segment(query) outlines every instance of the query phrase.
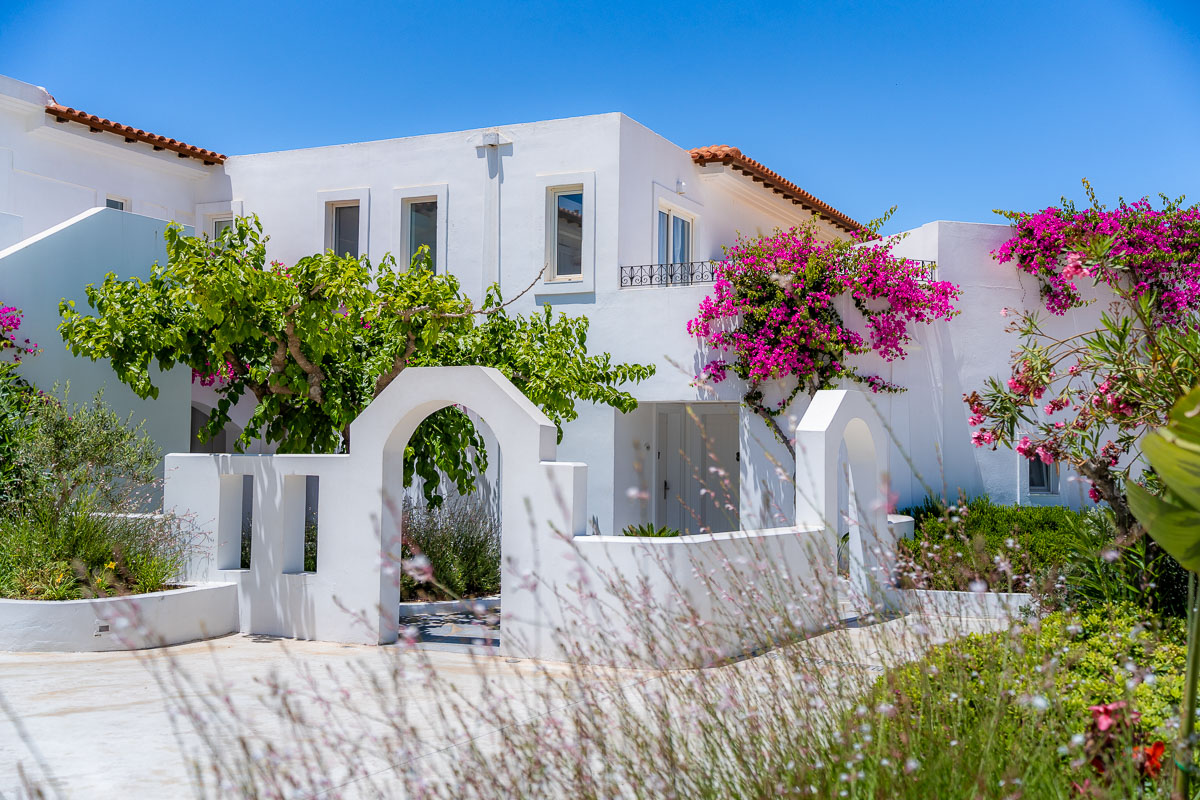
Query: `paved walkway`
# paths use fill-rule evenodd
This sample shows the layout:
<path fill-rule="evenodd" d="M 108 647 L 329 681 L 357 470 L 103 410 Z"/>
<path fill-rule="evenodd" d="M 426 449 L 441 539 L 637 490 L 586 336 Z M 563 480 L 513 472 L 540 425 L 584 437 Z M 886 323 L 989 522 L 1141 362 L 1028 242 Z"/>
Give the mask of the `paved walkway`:
<path fill-rule="evenodd" d="M 480 659 L 462 652 L 424 650 L 419 654 L 396 647 L 375 648 L 235 635 L 211 641 L 136 653 L 72 654 L 0 654 L 0 797 L 20 797 L 17 764 L 47 783 L 49 797 L 191 797 L 187 753 L 204 751 L 197 733 L 188 721 L 167 708 L 163 682 L 185 673 L 191 680 L 172 690 L 184 692 L 192 701 L 235 706 L 254 730 L 269 733 L 279 721 L 261 702 L 265 682 L 278 674 L 322 691 L 363 692 L 351 698 L 365 708 L 378 711 L 379 703 L 362 682 L 340 680 L 349 674 L 370 675 L 395 665 L 394 659 L 422 660 L 466 696 L 509 686 L 516 692 L 539 682 L 561 680 L 573 674 L 568 666 L 492 657 Z M 906 617 L 876 625 L 853 627 L 818 636 L 799 645 L 815 664 L 873 679 L 888 662 L 912 657 L 928 644 L 930 621 Z M 449 758 L 465 743 L 436 740 L 437 697 L 423 695 L 419 686 L 407 693 L 410 717 L 429 720 L 431 739 L 408 758 Z M 497 747 L 503 746 L 502 730 L 480 718 L 469 733 L 475 745 L 490 739 Z M 995 622 L 964 620 L 935 622 L 945 626 L 944 637 L 995 627 Z M 650 673 L 607 671 L 621 682 L 655 680 Z M 546 713 L 531 702 L 525 724 L 534 724 Z M 767 654 L 720 669 L 749 669 Z M 385 776 L 399 764 L 379 764 L 375 774 Z"/>

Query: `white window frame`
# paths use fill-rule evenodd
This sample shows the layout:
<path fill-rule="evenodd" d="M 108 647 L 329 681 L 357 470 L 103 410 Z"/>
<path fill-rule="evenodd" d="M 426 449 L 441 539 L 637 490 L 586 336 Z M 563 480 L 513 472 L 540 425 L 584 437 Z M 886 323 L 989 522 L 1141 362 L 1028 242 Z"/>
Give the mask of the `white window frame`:
<path fill-rule="evenodd" d="M 368 187 L 359 187 L 346 189 L 324 190 L 317 192 L 319 224 L 314 226 L 314 230 L 320 233 L 320 240 L 314 250 L 318 252 L 325 252 L 333 248 L 334 207 L 354 205 L 359 205 L 358 255 L 362 257 L 369 256 L 370 208 L 370 191 Z"/>
<path fill-rule="evenodd" d="M 1033 464 L 1031 460 L 1026 459 L 1024 481 L 1027 494 L 1032 497 L 1058 497 L 1061 492 L 1061 470 L 1058 461 L 1045 465 L 1049 479 L 1049 486 L 1044 489 L 1032 487 L 1031 479 Z"/>
<path fill-rule="evenodd" d="M 204 232 L 211 237 L 215 221 L 219 219 L 231 219 L 236 217 L 245 216 L 243 200 L 233 200 L 196 204 L 194 217 L 195 221 L 193 228 L 194 232 Z"/>
<path fill-rule="evenodd" d="M 588 212 L 586 196 L 582 184 L 551 187 L 547 195 L 547 266 L 546 281 L 556 283 L 582 283 L 584 276 L 584 260 L 583 256 L 584 242 L 588 237 Z M 581 265 L 579 274 L 559 275 L 557 262 L 558 250 L 558 199 L 565 195 L 580 195 L 582 200 L 581 217 Z"/>
<path fill-rule="evenodd" d="M 221 222 L 227 222 L 232 226 L 234 215 L 216 215 L 205 220 L 207 228 L 206 233 L 209 237 L 214 239 L 217 237 L 216 230 L 216 225 Z"/>
<path fill-rule="evenodd" d="M 408 268 L 408 255 L 410 248 L 411 226 L 410 207 L 413 203 L 435 201 L 437 205 L 436 223 L 437 227 L 436 240 L 437 250 L 433 264 L 435 272 L 440 275 L 447 273 L 448 229 L 448 185 L 443 183 L 393 188 L 394 219 L 393 224 L 393 239 L 396 252 L 396 260 L 404 269 Z"/>
<path fill-rule="evenodd" d="M 534 263 L 542 263 L 545 267 L 535 295 L 578 294 L 595 293 L 595 251 L 597 207 L 594 171 L 583 172 L 538 174 L 536 179 L 543 198 L 544 210 L 540 248 L 542 252 L 529 259 Z M 554 272 L 557 255 L 556 227 L 557 221 L 556 196 L 561 193 L 580 193 L 583 197 L 583 221 L 581 271 L 580 275 L 557 278 Z M 526 277 L 519 275 L 512 280 L 513 285 L 525 285 L 533 276 Z M 620 278 L 614 266 L 613 280 Z"/>

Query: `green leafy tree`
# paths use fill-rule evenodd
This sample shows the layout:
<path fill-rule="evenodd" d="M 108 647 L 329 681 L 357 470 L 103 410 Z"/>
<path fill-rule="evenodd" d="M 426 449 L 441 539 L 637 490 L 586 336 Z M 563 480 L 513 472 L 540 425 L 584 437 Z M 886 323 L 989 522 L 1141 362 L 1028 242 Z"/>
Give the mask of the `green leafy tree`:
<path fill-rule="evenodd" d="M 607 354 L 587 354 L 588 320 L 553 314 L 549 306 L 529 316 L 510 315 L 495 286 L 476 309 L 453 276 L 434 274 L 424 248 L 403 271 L 389 255 L 374 265 L 366 258 L 339 257 L 331 252 L 305 257 L 290 266 L 266 258 L 267 239 L 257 218 L 238 219 L 215 239 L 185 236 L 178 225 L 167 227 L 167 265 L 155 264 L 148 279 L 122 280 L 110 272 L 101 284 L 87 287 L 87 300 L 95 315 L 80 313 L 71 302 L 62 302 L 60 332 L 74 354 L 109 360 L 118 377 L 142 397 L 158 396 L 149 371 L 155 361 L 164 370 L 183 363 L 203 382 L 216 381 L 220 399 L 200 435 L 211 438 L 226 426 L 232 406 L 247 394 L 256 400 L 256 409 L 238 441 L 239 448 L 260 436 L 283 452 L 336 452 L 347 448 L 349 423 L 408 366 L 480 365 L 498 368 L 559 426 L 577 417 L 577 400 L 607 404 L 624 412 L 637 407 L 632 395 L 618 387 L 651 377 L 654 366 L 614 363 Z M 437 504 L 439 477 L 445 474 L 463 493 L 472 490 L 474 470 L 486 469 L 486 452 L 479 434 L 463 411 L 452 407 L 434 413 L 416 430 L 406 450 L 405 481 L 421 476 L 427 500 Z"/>

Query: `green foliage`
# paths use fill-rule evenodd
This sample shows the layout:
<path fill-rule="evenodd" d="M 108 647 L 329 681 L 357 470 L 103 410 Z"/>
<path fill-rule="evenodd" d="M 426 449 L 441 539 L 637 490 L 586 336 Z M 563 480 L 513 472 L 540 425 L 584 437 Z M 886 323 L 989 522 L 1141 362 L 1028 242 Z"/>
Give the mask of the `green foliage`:
<path fill-rule="evenodd" d="M 826 759 L 835 766 L 823 773 L 815 773 L 818 796 L 883 797 L 1068 798 L 1076 795 L 1071 782 L 1103 784 L 1088 762 L 1083 740 L 1091 719 L 1089 706 L 1124 700 L 1142 714 L 1137 733 L 1141 740 L 1170 739 L 1180 697 L 1184 654 L 1182 626 L 1175 620 L 1159 626 L 1141 611 L 1130 606 L 1108 606 L 1076 617 L 1059 612 L 1004 632 L 972 635 L 931 649 L 921 659 L 890 670 L 858 704 L 842 714 Z M 1101 790 L 1097 797 L 1166 796 L 1166 775 L 1143 784 L 1130 760 L 1109 766 L 1110 793 Z M 848 769 L 859 776 L 848 784 L 837 776 Z M 1129 753 L 1134 741 L 1126 741 L 1120 752 Z"/>
<path fill-rule="evenodd" d="M 638 525 L 630 525 L 623 529 L 622 533 L 626 536 L 664 538 L 681 536 L 681 532 L 675 529 L 663 526 L 661 527 L 651 523 L 645 523 Z"/>
<path fill-rule="evenodd" d="M 130 515 L 99 512 L 91 496 L 80 497 L 61 509 L 45 497 L 36 500 L 25 512 L 0 518 L 0 598 L 59 600 L 158 591 L 169 585 L 181 571 L 188 546 L 170 520 L 152 515 Z"/>
<path fill-rule="evenodd" d="M 0 361 L 0 512 L 8 504 L 19 498 L 36 479 L 36 470 L 30 462 L 32 429 L 28 422 L 30 404 L 37 392 L 18 376 L 13 364 Z"/>
<path fill-rule="evenodd" d="M 1084 524 L 1084 514 L 1060 506 L 1001 506 L 984 496 L 947 507 L 927 497 L 921 505 L 900 511 L 915 518 L 915 536 L 899 542 L 902 572 L 906 572 L 906 583 L 924 588 L 957 591 L 967 590 L 973 581 L 983 580 L 993 588 L 1002 591 L 1028 591 L 1048 575 L 1064 565 L 1077 554 L 1079 533 Z"/>
<path fill-rule="evenodd" d="M 292 266 L 266 261 L 266 241 L 258 219 L 239 218 L 215 240 L 184 236 L 178 225 L 167 228 L 168 265 L 154 264 L 149 280 L 122 280 L 112 273 L 87 289 L 88 305 L 98 313 L 88 317 L 64 301 L 60 331 L 74 354 L 109 361 L 121 380 L 143 397 L 157 396 L 149 366 L 187 365 L 206 381 L 217 375 L 219 400 L 201 435 L 212 437 L 228 423 L 230 407 L 245 395 L 258 403 L 238 442 L 240 447 L 259 437 L 278 445 L 279 452 L 335 452 L 344 447 L 349 423 L 408 366 L 479 365 L 497 367 L 559 426 L 577 417 L 576 400 L 607 404 L 624 411 L 637 407 L 633 396 L 617 387 L 652 376 L 653 366 L 614 364 L 608 356 L 587 354 L 587 320 L 554 315 L 549 306 L 528 317 L 509 316 L 494 286 L 477 310 L 452 275 L 433 274 L 425 249 L 416 254 L 410 269 L 400 270 L 389 255 L 374 265 L 365 257 L 353 258 L 327 253 L 302 258 Z M 464 493 L 473 489 L 473 475 L 487 467 L 480 435 L 460 409 L 447 408 L 434 413 L 415 432 L 405 453 L 405 481 L 421 476 L 428 502 L 436 504 L 442 475 Z"/>
<path fill-rule="evenodd" d="M 494 595 L 500 591 L 500 568 L 501 560 L 499 519 L 483 500 L 473 497 L 457 499 L 432 508 L 416 506 L 406 500 L 403 512 L 403 539 L 402 556 L 406 561 L 418 556 L 427 557 L 432 567 L 433 581 L 419 583 L 408 573 L 402 575 L 401 600 L 441 600 Z"/>
<path fill-rule="evenodd" d="M 102 508 L 115 508 L 122 501 L 128 500 L 131 488 L 152 483 L 161 453 L 144 430 L 144 424 L 132 425 L 132 414 L 123 420 L 103 399 L 103 392 L 98 392 L 89 404 L 71 404 L 68 390 L 64 390 L 61 400 L 49 395 L 38 395 L 28 405 L 27 431 L 21 455 L 36 478 L 26 482 L 23 499 L 29 501 L 36 496 L 47 498 L 55 510 L 62 511 L 85 495 L 96 499 Z"/>

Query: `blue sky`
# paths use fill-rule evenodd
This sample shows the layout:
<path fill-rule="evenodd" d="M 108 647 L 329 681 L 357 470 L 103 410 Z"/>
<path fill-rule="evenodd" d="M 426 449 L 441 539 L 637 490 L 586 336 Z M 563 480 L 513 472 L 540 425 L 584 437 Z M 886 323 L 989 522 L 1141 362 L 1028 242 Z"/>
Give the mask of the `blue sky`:
<path fill-rule="evenodd" d="M 996 221 L 992 208 L 1040 209 L 1066 195 L 1081 199 L 1080 177 L 1090 178 L 1104 200 L 1185 193 L 1200 202 L 1200 2 L 952 2 L 638 3 L 369 3 L 289 2 L 168 4 L 4 1 L 0 6 L 0 73 L 45 86 L 64 104 L 230 154 L 376 139 L 620 110 L 684 147 L 730 143 L 852 216 L 865 221 L 898 204 L 890 232 L 937 219 Z"/>

